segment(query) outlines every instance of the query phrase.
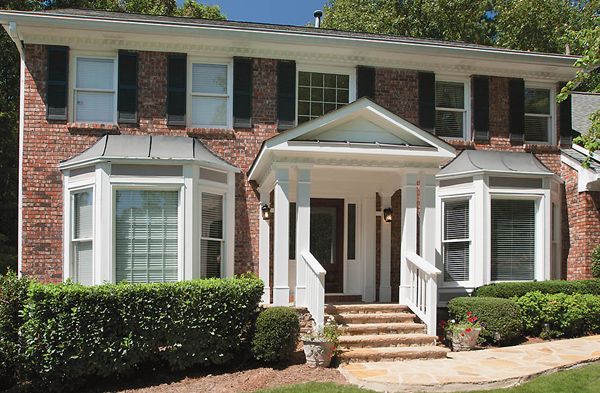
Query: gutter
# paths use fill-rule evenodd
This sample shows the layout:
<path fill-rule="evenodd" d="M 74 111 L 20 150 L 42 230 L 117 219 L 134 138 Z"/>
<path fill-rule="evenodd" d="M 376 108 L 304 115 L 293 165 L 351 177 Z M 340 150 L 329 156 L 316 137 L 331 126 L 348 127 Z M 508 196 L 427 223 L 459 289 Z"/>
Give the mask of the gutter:
<path fill-rule="evenodd" d="M 19 34 L 16 22 L 10 22 L 6 25 L 2 25 L 10 37 L 16 45 L 20 55 L 20 85 L 19 124 L 19 138 L 18 179 L 18 238 L 17 242 L 18 248 L 18 276 L 22 277 L 23 235 L 23 216 L 22 212 L 23 200 L 23 152 L 24 130 L 24 114 L 25 92 L 25 53 L 23 43 Z"/>

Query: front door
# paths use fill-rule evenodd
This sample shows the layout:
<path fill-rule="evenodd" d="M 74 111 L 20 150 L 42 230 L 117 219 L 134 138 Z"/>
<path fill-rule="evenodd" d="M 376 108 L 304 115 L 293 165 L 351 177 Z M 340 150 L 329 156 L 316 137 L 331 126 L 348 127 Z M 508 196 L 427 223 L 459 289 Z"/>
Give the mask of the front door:
<path fill-rule="evenodd" d="M 310 252 L 324 268 L 327 272 L 325 279 L 325 291 L 329 293 L 343 293 L 343 244 L 344 222 L 344 199 L 311 199 L 310 222 Z"/>

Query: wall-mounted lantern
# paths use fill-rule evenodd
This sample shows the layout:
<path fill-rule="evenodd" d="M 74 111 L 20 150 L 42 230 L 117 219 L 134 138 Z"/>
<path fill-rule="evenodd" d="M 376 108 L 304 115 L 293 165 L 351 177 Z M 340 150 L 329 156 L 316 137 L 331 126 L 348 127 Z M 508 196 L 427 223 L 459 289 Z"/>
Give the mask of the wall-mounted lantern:
<path fill-rule="evenodd" d="M 263 220 L 270 220 L 271 218 L 271 208 L 269 204 L 264 204 L 263 206 L 262 204 L 261 211 Z"/>
<path fill-rule="evenodd" d="M 383 217 L 386 223 L 387 222 L 392 222 L 393 216 L 393 210 L 390 206 L 390 208 L 385 208 L 383 211 Z"/>

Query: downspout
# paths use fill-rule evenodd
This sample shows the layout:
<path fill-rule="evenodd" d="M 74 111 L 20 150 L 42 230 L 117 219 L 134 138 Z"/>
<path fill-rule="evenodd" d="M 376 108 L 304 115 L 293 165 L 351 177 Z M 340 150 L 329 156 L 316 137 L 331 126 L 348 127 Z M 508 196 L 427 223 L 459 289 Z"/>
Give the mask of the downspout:
<path fill-rule="evenodd" d="M 16 45 L 17 48 L 20 55 L 20 94 L 19 117 L 19 149 L 18 178 L 18 274 L 20 278 L 22 276 L 23 234 L 23 218 L 22 214 L 23 198 L 23 152 L 24 130 L 24 113 L 25 91 L 25 53 L 22 41 L 18 32 L 16 22 L 9 22 L 8 26 L 4 25 L 3 26 Z"/>

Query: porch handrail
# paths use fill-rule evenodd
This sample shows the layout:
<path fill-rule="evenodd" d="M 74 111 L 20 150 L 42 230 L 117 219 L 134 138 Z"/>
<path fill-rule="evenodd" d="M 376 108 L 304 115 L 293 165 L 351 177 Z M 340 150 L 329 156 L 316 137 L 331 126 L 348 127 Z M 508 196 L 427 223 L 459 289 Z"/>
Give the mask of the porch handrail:
<path fill-rule="evenodd" d="M 325 278 L 326 272 L 323 267 L 309 251 L 301 252 L 301 259 L 304 263 L 306 267 L 306 297 L 307 307 L 314 321 L 316 331 L 317 330 L 321 330 L 324 324 L 325 290 Z"/>
<path fill-rule="evenodd" d="M 426 324 L 428 335 L 436 335 L 437 311 L 437 276 L 442 273 L 434 265 L 412 251 L 406 254 L 406 270 L 403 272 L 408 273 L 406 280 L 407 286 L 406 291 L 406 298 L 401 300 Z"/>

